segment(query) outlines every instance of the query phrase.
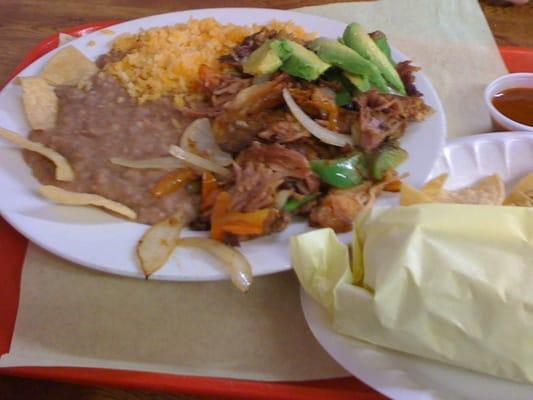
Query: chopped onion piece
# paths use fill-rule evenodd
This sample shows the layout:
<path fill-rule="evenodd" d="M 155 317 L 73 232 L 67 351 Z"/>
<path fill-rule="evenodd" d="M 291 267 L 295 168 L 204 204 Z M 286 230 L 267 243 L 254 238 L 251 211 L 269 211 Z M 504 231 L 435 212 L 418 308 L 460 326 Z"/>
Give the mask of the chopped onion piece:
<path fill-rule="evenodd" d="M 171 170 L 179 168 L 184 166 L 184 163 L 173 157 L 169 156 L 167 157 L 154 158 L 148 159 L 136 160 L 132 160 L 116 157 L 109 158 L 111 163 L 117 165 L 124 167 L 136 169 L 160 169 Z"/>
<path fill-rule="evenodd" d="M 288 89 L 283 89 L 283 97 L 289 109 L 293 115 L 298 121 L 305 128 L 314 136 L 323 142 L 332 145 L 340 147 L 347 145 L 353 145 L 352 138 L 348 135 L 337 133 L 323 127 L 318 124 L 307 115 L 303 111 L 294 100 Z"/>
<path fill-rule="evenodd" d="M 171 216 L 151 226 L 143 235 L 137 245 L 136 252 L 143 272 L 147 278 L 158 270 L 167 262 L 175 248 L 176 243 L 179 239 L 181 231 L 188 221 L 184 209 L 180 209 Z"/>
<path fill-rule="evenodd" d="M 191 237 L 181 238 L 176 241 L 176 245 L 178 246 L 199 248 L 207 251 L 221 262 L 227 269 L 230 275 L 232 282 L 240 291 L 244 292 L 248 291 L 252 282 L 253 278 L 251 267 L 249 263 L 243 255 L 238 250 L 219 242 L 211 239 Z"/>
<path fill-rule="evenodd" d="M 207 118 L 201 118 L 192 122 L 185 130 L 180 141 L 180 147 L 189 152 L 208 159 L 222 166 L 229 166 L 233 161 L 232 155 L 221 150 L 215 140 L 209 119 Z"/>
<path fill-rule="evenodd" d="M 260 84 L 268 82 L 271 78 L 273 74 L 272 73 L 268 74 L 258 75 L 254 77 L 252 82 L 255 86 L 255 84 Z"/>
<path fill-rule="evenodd" d="M 291 190 L 286 190 L 288 189 L 284 190 L 278 191 L 275 197 L 275 205 L 277 209 L 282 209 L 285 204 L 289 198 L 293 193 L 293 191 Z"/>
<path fill-rule="evenodd" d="M 186 151 L 178 146 L 172 145 L 169 149 L 170 154 L 175 157 L 189 164 L 194 167 L 198 168 L 202 170 L 207 170 L 219 175 L 225 178 L 228 178 L 232 175 L 230 170 L 219 165 L 210 160 L 198 156 L 190 152 Z"/>

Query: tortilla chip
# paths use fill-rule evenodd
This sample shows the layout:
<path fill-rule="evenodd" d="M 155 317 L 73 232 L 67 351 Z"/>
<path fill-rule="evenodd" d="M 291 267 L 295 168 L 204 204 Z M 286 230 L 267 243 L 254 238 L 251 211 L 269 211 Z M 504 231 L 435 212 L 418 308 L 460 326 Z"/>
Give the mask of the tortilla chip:
<path fill-rule="evenodd" d="M 23 148 L 24 149 L 38 153 L 47 158 L 54 163 L 56 167 L 55 176 L 56 179 L 62 181 L 72 181 L 74 178 L 74 171 L 68 162 L 61 154 L 50 148 L 40 143 L 31 141 L 15 133 L 0 127 L 0 136 L 12 143 Z"/>
<path fill-rule="evenodd" d="M 58 110 L 58 100 L 53 87 L 48 84 L 44 79 L 37 77 L 20 77 L 19 81 L 22 87 L 23 92 L 22 97 L 24 109 L 28 120 L 33 129 L 48 129 L 55 126 Z"/>
<path fill-rule="evenodd" d="M 513 188 L 511 192 L 515 191 L 521 191 L 526 192 L 533 191 L 533 172 L 531 172 L 520 180 Z"/>
<path fill-rule="evenodd" d="M 504 202 L 505 205 L 510 205 L 530 207 L 533 206 L 533 173 L 529 173 L 528 175 L 524 177 L 514 186 L 509 195 Z"/>
<path fill-rule="evenodd" d="M 432 198 L 422 191 L 404 182 L 402 182 L 400 193 L 400 205 L 405 206 L 422 203 L 430 203 L 434 201 Z"/>
<path fill-rule="evenodd" d="M 123 216 L 129 219 L 133 220 L 137 218 L 136 212 L 123 204 L 110 200 L 102 196 L 94 194 L 73 192 L 51 185 L 43 185 L 37 190 L 41 195 L 57 203 L 66 205 L 89 206 L 89 205 L 103 208 Z"/>
<path fill-rule="evenodd" d="M 434 178 L 425 184 L 420 190 L 428 196 L 433 199 L 437 199 L 441 197 L 443 191 L 444 185 L 448 177 L 449 173 L 444 173 Z"/>
<path fill-rule="evenodd" d="M 503 204 L 507 205 L 525 207 L 533 207 L 533 191 L 528 193 L 520 191 L 516 191 L 510 194 Z"/>
<path fill-rule="evenodd" d="M 45 66 L 39 75 L 41 77 L 53 85 L 64 85 L 75 86 L 95 74 L 98 70 L 95 64 L 73 46 L 68 46 L 61 50 L 52 57 Z"/>
<path fill-rule="evenodd" d="M 441 202 L 468 204 L 502 205 L 505 197 L 505 191 L 504 184 L 499 175 L 495 174 L 479 180 L 475 185 L 454 191 L 443 191 L 441 198 L 438 200 Z"/>
<path fill-rule="evenodd" d="M 447 191 L 442 188 L 447 178 L 447 174 L 443 174 L 429 182 L 420 190 L 402 182 L 400 197 L 400 205 L 408 205 L 433 202 L 442 203 L 474 204 L 501 205 L 505 196 L 505 191 L 503 182 L 497 174 L 489 176 L 480 180 L 472 186 L 453 191 Z"/>

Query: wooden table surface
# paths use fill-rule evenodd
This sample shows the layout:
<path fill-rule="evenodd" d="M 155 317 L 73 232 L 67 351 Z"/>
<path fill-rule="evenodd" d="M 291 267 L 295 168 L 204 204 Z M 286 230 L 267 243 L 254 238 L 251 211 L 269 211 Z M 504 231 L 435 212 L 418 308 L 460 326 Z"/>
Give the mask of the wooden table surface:
<path fill-rule="evenodd" d="M 10 73 L 24 55 L 41 40 L 63 28 L 98 21 L 112 19 L 131 19 L 153 14 L 195 8 L 205 8 L 226 6 L 243 7 L 263 7 L 289 9 L 304 6 L 336 2 L 340 1 L 300 0 L 161 0 L 157 1 L 137 0 L 0 0 L 0 52 L 2 59 L 0 66 L 0 82 L 4 82 Z M 192 397 L 85 386 L 0 376 L 0 400 L 97 400 L 155 400 L 192 399 Z M 527 47 L 533 47 L 533 2 L 523 6 L 507 7 L 492 5 L 501 1 L 481 1 L 483 10 L 498 44 Z"/>

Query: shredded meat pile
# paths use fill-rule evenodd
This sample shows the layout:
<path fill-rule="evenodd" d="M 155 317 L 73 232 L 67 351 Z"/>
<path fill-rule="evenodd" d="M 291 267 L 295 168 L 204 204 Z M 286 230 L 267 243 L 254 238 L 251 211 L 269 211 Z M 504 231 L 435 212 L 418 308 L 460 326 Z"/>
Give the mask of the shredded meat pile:
<path fill-rule="evenodd" d="M 262 163 L 255 163 L 249 162 L 242 166 L 238 164 L 234 164 L 235 178 L 235 186 L 232 197 L 231 209 L 235 211 L 249 212 L 264 208 L 268 208 L 273 206 L 276 192 L 278 188 L 283 182 L 283 175 L 273 170 Z"/>
<path fill-rule="evenodd" d="M 306 193 L 318 191 L 320 184 L 318 178 L 311 169 L 308 161 L 302 154 L 278 144 L 261 144 L 255 141 L 250 147 L 239 155 L 234 166 L 236 178 L 234 192 L 233 190 L 231 208 L 236 211 L 242 211 L 246 212 L 274 206 L 276 191 L 286 181 L 299 181 Z"/>
<path fill-rule="evenodd" d="M 415 85 L 415 78 L 414 73 L 420 70 L 420 67 L 414 66 L 410 63 L 412 62 L 408 60 L 397 64 L 396 69 L 405 86 L 406 92 L 408 96 L 412 96 L 421 97 L 422 93 L 418 91 Z"/>
<path fill-rule="evenodd" d="M 217 142 L 222 149 L 229 152 L 236 153 L 244 149 L 254 141 L 259 133 L 269 128 L 273 122 L 285 119 L 285 112 L 277 108 L 283 104 L 282 92 L 288 81 L 288 75 L 280 74 L 272 80 L 264 83 L 250 86 L 240 91 L 234 99 L 224 105 L 224 112 L 215 118 L 213 122 L 213 131 Z"/>
<path fill-rule="evenodd" d="M 240 153 L 234 165 L 235 183 L 231 191 L 231 206 L 232 211 L 251 212 L 261 209 L 271 208 L 271 212 L 265 226 L 266 233 L 271 233 L 283 230 L 291 220 L 291 214 L 276 208 L 276 196 L 279 189 L 283 186 L 291 187 L 295 193 L 308 193 L 318 191 L 320 184 L 318 178 L 311 169 L 308 161 L 302 154 L 278 144 L 261 144 L 255 141 L 249 148 Z"/>
<path fill-rule="evenodd" d="M 285 73 L 277 73 L 267 82 L 254 84 L 251 78 L 242 72 L 242 63 L 250 54 L 267 40 L 282 37 L 283 33 L 263 30 L 250 36 L 220 60 L 235 68 L 236 74 L 222 74 L 203 66 L 200 71 L 201 85 L 208 99 L 207 109 L 210 113 L 215 140 L 221 149 L 234 155 L 234 178 L 224 186 L 231 196 L 230 210 L 246 213 L 264 209 L 271 209 L 264 234 L 283 230 L 290 221 L 292 214 L 281 209 L 289 197 L 294 201 L 309 197 L 309 202 L 300 204 L 294 214 L 308 215 L 311 226 L 332 227 L 337 232 L 349 231 L 356 216 L 366 208 L 371 207 L 376 197 L 386 184 L 400 180 L 393 171 L 379 182 L 367 178 L 362 184 L 348 189 L 340 189 L 320 181 L 309 165 L 311 160 L 334 160 L 353 154 L 354 147 L 349 145 L 341 148 L 327 145 L 308 132 L 286 108 L 281 92 L 287 88 L 296 102 L 316 123 L 336 132 L 353 136 L 355 145 L 370 155 L 385 142 L 401 138 L 410 122 L 423 120 L 433 111 L 421 98 L 421 93 L 416 89 L 414 73 L 419 69 L 407 61 L 397 64 L 397 70 L 406 88 L 407 96 L 400 96 L 371 90 L 356 96 L 347 107 L 339 107 L 336 102 L 336 93 L 343 89 L 341 82 L 326 78 L 311 83 L 292 77 Z M 204 224 L 209 215 L 205 213 L 198 222 Z M 236 242 L 250 237 L 232 237 Z"/>
<path fill-rule="evenodd" d="M 359 143 L 365 151 L 371 151 L 378 147 L 386 138 L 398 138 L 402 136 L 409 121 L 420 121 L 433 111 L 423 100 L 418 97 L 399 96 L 390 94 L 380 93 L 374 89 L 357 97 L 356 101 L 359 107 L 359 116 L 355 123 L 354 127 L 359 134 Z"/>
<path fill-rule="evenodd" d="M 366 182 L 351 189 L 332 189 L 310 213 L 310 223 L 312 226 L 329 227 L 333 229 L 337 232 L 345 232 L 349 231 L 355 218 L 371 201 L 371 197 L 370 190 L 372 186 L 372 182 Z"/>
<path fill-rule="evenodd" d="M 295 36 L 284 31 L 278 31 L 265 28 L 257 32 L 244 38 L 241 43 L 233 48 L 230 54 L 225 55 L 219 58 L 219 61 L 240 70 L 242 69 L 242 63 L 251 53 L 262 45 L 266 41 L 270 39 L 287 39 L 302 44 L 306 43 Z"/>
<path fill-rule="evenodd" d="M 263 29 L 255 33 L 244 38 L 240 44 L 233 48 L 231 53 L 223 56 L 219 58 L 219 61 L 237 68 L 241 68 L 242 61 L 248 57 L 252 52 L 258 48 L 267 40 L 275 38 L 279 33 L 276 31 L 267 29 Z"/>
<path fill-rule="evenodd" d="M 258 137 L 269 142 L 280 143 L 284 144 L 299 141 L 300 139 L 307 138 L 311 136 L 307 130 L 289 114 L 285 113 L 285 119 L 275 122 L 266 129 L 258 134 Z"/>
<path fill-rule="evenodd" d="M 199 69 L 200 82 L 204 90 L 210 97 L 210 101 L 214 107 L 220 107 L 234 99 L 241 90 L 251 85 L 253 79 L 244 78 L 222 73 L 214 70 L 202 64 Z"/>

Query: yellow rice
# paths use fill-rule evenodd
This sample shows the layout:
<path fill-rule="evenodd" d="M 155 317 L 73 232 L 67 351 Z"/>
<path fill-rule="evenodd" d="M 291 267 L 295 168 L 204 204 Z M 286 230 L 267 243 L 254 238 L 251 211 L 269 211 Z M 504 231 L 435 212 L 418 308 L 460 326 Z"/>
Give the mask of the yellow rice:
<path fill-rule="evenodd" d="M 218 62 L 219 57 L 228 53 L 247 36 L 260 30 L 263 26 L 240 26 L 232 24 L 222 24 L 211 18 L 205 19 L 191 19 L 186 23 L 173 26 L 148 29 L 134 35 L 126 34 L 117 38 L 113 45 L 113 49 L 126 54 L 121 60 L 107 65 L 107 71 L 114 75 L 126 88 L 131 96 L 138 98 L 139 102 L 157 99 L 164 95 L 174 95 L 176 100 L 189 93 L 197 91 L 199 80 L 199 66 L 204 64 L 218 71 L 225 67 Z M 266 26 L 271 29 L 284 31 L 304 40 L 312 39 L 315 35 L 307 33 L 300 27 L 291 22 L 270 21 Z"/>

